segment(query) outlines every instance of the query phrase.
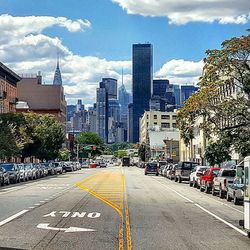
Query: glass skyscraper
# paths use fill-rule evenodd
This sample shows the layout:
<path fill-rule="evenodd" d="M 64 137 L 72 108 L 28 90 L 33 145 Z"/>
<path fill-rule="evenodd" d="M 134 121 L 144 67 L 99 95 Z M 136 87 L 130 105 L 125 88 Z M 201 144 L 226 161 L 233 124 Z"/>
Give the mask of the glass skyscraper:
<path fill-rule="evenodd" d="M 193 93 L 195 93 L 198 89 L 199 88 L 192 85 L 185 85 L 181 86 L 181 103 L 182 107 L 184 103 Z"/>
<path fill-rule="evenodd" d="M 133 84 L 132 88 L 133 92 L 133 109 L 132 113 L 133 121 L 133 143 L 139 142 L 139 119 L 143 114 L 145 110 L 149 110 L 149 104 L 152 92 L 153 92 L 153 46 L 150 44 L 133 44 L 133 65 L 132 69 L 133 81 L 132 79 Z"/>

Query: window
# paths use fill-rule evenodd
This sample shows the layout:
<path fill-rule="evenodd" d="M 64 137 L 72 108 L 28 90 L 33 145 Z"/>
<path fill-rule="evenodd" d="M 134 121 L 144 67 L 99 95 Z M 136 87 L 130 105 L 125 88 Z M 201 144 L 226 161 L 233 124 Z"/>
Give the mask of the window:
<path fill-rule="evenodd" d="M 147 120 L 149 117 L 148 113 L 146 116 Z"/>
<path fill-rule="evenodd" d="M 157 119 L 157 115 L 154 115 L 154 119 Z"/>
<path fill-rule="evenodd" d="M 170 123 L 161 123 L 161 127 L 164 128 L 170 128 Z"/>
<path fill-rule="evenodd" d="M 177 116 L 176 115 L 172 115 L 172 119 L 176 120 Z"/>
<path fill-rule="evenodd" d="M 154 125 L 157 125 L 157 122 L 154 122 Z"/>
<path fill-rule="evenodd" d="M 172 126 L 174 128 L 178 127 L 177 126 L 176 123 L 173 123 Z"/>
<path fill-rule="evenodd" d="M 170 119 L 170 115 L 161 115 L 161 119 L 168 119 L 169 120 Z"/>

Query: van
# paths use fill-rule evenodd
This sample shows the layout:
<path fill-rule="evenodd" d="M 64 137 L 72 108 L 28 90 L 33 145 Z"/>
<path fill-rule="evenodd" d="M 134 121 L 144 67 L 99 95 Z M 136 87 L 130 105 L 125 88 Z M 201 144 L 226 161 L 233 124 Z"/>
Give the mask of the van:
<path fill-rule="evenodd" d="M 190 177 L 190 175 L 192 171 L 195 167 L 199 165 L 199 163 L 198 162 L 182 161 L 184 162 L 179 162 L 176 168 L 175 173 L 175 182 L 179 181 L 177 182 L 181 183 L 183 181 L 189 181 Z"/>

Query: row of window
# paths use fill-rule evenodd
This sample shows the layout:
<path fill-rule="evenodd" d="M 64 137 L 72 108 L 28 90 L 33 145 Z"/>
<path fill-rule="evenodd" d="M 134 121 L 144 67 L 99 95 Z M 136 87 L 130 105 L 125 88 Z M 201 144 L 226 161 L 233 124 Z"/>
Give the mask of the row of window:
<path fill-rule="evenodd" d="M 176 123 L 172 123 L 172 125 L 171 127 L 171 123 L 165 123 L 157 124 L 157 122 L 154 122 L 154 125 L 161 125 L 162 128 L 177 128 L 177 127 Z M 147 128 L 149 125 L 149 123 L 147 123 Z"/>
<path fill-rule="evenodd" d="M 168 120 L 170 120 L 171 116 L 169 115 L 161 115 L 161 119 Z M 176 115 L 172 115 L 172 119 L 175 120 L 176 120 L 177 116 Z M 157 119 L 158 117 L 158 115 L 154 115 L 154 119 Z M 147 119 L 149 119 L 149 115 L 147 115 Z"/>

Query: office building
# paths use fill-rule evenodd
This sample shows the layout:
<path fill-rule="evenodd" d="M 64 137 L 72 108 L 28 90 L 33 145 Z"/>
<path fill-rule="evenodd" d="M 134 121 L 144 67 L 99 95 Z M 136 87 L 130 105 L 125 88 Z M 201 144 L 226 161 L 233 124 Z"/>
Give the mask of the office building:
<path fill-rule="evenodd" d="M 145 110 L 149 110 L 149 103 L 153 89 L 153 48 L 151 44 L 134 44 L 133 47 L 132 77 L 133 103 L 133 138 L 132 142 L 135 143 L 139 142 L 139 119 L 143 114 Z"/>
<path fill-rule="evenodd" d="M 16 111 L 17 95 L 17 84 L 21 79 L 21 77 L 19 76 L 3 64 L 0 61 L 0 114 L 3 113 L 14 112 Z"/>
<path fill-rule="evenodd" d="M 192 85 L 185 85 L 181 86 L 181 105 L 183 105 L 186 100 L 194 93 L 198 90 L 198 87 L 196 87 Z"/>
<path fill-rule="evenodd" d="M 101 82 L 99 88 L 97 88 L 96 97 L 96 131 L 98 135 L 102 138 L 105 143 L 107 143 L 108 139 L 108 94 L 107 89 L 106 89 L 104 84 Z"/>
<path fill-rule="evenodd" d="M 175 103 L 177 108 L 178 108 L 181 106 L 180 95 L 181 97 L 180 92 L 180 86 L 178 85 L 173 84 L 174 93 L 175 99 Z"/>
<path fill-rule="evenodd" d="M 102 78 L 102 83 L 101 81 L 100 86 L 105 87 L 108 93 L 108 98 L 111 99 L 117 99 L 117 80 L 112 78 Z"/>
<path fill-rule="evenodd" d="M 128 142 L 133 143 L 133 105 L 131 102 L 128 106 L 128 131 L 127 136 Z"/>
<path fill-rule="evenodd" d="M 57 64 L 54 76 L 53 85 L 62 85 L 62 80 L 59 64 L 59 58 L 57 58 Z"/>
<path fill-rule="evenodd" d="M 165 96 L 166 91 L 169 84 L 169 80 L 165 79 L 157 79 L 153 80 L 153 96 L 159 96 L 164 98 Z"/>

